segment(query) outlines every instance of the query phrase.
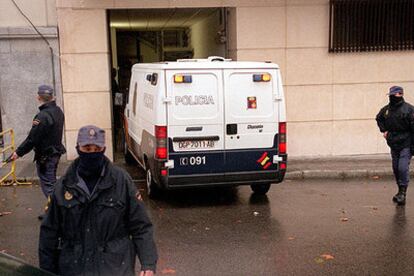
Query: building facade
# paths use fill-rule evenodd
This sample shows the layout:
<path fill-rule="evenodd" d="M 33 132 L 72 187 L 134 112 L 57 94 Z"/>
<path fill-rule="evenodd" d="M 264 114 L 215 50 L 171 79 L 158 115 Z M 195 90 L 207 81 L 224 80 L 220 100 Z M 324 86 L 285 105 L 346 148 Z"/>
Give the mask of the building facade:
<path fill-rule="evenodd" d="M 379 133 L 374 119 L 377 112 L 388 100 L 386 94 L 389 86 L 398 85 L 405 87 L 407 101 L 414 102 L 414 51 L 394 51 L 329 53 L 330 25 L 330 5 L 328 0 L 207 0 L 203 1 L 169 0 L 136 1 L 130 0 L 21 0 L 17 1 L 22 10 L 45 35 L 52 45 L 56 59 L 55 70 L 58 98 L 66 113 L 65 136 L 69 160 L 77 156 L 74 148 L 78 127 L 87 124 L 95 124 L 107 130 L 109 144 L 112 144 L 111 85 L 110 73 L 113 62 L 111 52 L 114 48 L 110 35 L 113 31 L 108 22 L 108 10 L 206 8 L 226 8 L 226 47 L 227 57 L 237 60 L 271 61 L 280 65 L 287 102 L 288 134 L 288 152 L 290 156 L 323 156 L 388 153 L 385 141 Z M 30 126 L 30 117 L 34 115 L 36 106 L 30 99 L 37 84 L 52 81 L 49 48 L 33 33 L 32 29 L 9 0 L 0 0 L 0 91 L 3 128 L 14 127 L 21 136 Z M 107 155 L 112 156 L 112 151 L 110 146 Z"/>
<path fill-rule="evenodd" d="M 16 135 L 17 142 L 21 142 L 27 134 L 32 124 L 32 120 L 37 111 L 37 105 L 36 95 L 38 84 L 52 84 L 55 77 L 56 96 L 58 104 L 62 106 L 62 98 L 59 53 L 56 11 L 55 1 L 14 1 L 44 36 L 44 40 L 38 35 L 30 24 L 19 11 L 12 1 L 6 0 L 0 0 L 0 117 L 2 130 L 13 128 Z M 27 158 L 33 157 L 29 154 Z"/>

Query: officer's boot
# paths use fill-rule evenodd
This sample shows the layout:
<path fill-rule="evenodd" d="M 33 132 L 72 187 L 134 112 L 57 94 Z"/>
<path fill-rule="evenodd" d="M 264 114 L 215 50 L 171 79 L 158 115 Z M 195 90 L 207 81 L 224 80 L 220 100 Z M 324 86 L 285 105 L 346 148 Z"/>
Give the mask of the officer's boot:
<path fill-rule="evenodd" d="M 399 186 L 399 191 L 397 195 L 396 196 L 396 203 L 399 205 L 405 205 L 406 201 L 406 194 L 407 186 Z"/>
<path fill-rule="evenodd" d="M 397 185 L 398 189 L 398 192 L 393 196 L 392 200 L 393 202 L 397 202 L 397 198 L 398 196 L 401 192 L 401 187 L 403 186 Z"/>

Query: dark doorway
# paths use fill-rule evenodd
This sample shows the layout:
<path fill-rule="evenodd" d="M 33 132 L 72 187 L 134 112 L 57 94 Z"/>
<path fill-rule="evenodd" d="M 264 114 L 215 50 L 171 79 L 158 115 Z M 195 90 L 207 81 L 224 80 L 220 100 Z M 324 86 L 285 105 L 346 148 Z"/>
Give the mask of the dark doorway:
<path fill-rule="evenodd" d="M 123 111 L 128 93 L 132 66 L 137 63 L 146 63 L 170 61 L 174 61 L 178 59 L 205 58 L 209 56 L 219 56 L 226 57 L 227 47 L 226 40 L 226 8 L 187 8 L 185 9 L 152 9 L 130 10 L 112 10 L 108 11 L 111 52 L 111 59 L 113 71 L 112 84 L 112 97 L 114 140 L 114 153 L 115 159 L 122 157 L 124 143 L 123 136 Z M 116 106 L 116 89 L 123 98 L 122 107 Z"/>

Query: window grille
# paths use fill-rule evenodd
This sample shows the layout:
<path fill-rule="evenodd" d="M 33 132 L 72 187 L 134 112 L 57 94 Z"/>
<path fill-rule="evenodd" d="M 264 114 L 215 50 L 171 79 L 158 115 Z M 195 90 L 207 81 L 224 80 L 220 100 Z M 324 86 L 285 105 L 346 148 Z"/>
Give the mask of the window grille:
<path fill-rule="evenodd" d="M 329 52 L 354 52 L 381 51 L 414 50 L 414 0 L 330 0 L 329 48 Z"/>

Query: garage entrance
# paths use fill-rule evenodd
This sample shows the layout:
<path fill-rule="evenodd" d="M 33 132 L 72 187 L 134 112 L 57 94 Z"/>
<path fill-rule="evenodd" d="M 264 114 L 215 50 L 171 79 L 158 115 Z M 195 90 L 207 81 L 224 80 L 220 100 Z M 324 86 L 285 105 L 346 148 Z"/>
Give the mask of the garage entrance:
<path fill-rule="evenodd" d="M 210 56 L 218 56 L 227 57 L 227 39 L 226 35 L 227 23 L 226 16 L 227 12 L 225 8 L 177 8 L 173 9 L 150 9 L 128 10 L 108 10 L 110 36 L 112 71 L 112 106 L 114 138 L 114 160 L 122 156 L 123 144 L 122 115 L 128 93 L 131 69 L 132 65 L 136 63 L 146 63 L 168 61 L 173 61 L 184 58 L 206 58 Z"/>

